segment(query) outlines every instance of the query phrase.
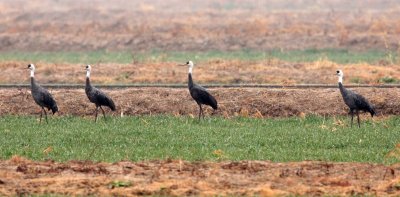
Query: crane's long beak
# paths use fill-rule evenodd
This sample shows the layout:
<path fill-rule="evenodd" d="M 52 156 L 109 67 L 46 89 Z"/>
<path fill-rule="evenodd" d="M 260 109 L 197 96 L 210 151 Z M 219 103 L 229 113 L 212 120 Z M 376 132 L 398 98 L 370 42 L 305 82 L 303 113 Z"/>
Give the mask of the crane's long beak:
<path fill-rule="evenodd" d="M 187 64 L 179 64 L 176 66 L 187 66 Z"/>

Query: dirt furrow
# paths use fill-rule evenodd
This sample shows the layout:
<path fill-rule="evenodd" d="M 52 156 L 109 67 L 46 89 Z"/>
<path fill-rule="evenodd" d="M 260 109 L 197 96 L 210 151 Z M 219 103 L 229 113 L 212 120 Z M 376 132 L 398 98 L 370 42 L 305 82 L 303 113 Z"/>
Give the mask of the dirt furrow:
<path fill-rule="evenodd" d="M 344 115 L 348 112 L 338 89 L 284 89 L 240 88 L 214 88 L 209 90 L 218 100 L 219 108 L 213 115 L 228 117 L 240 116 L 261 117 L 279 117 L 300 116 L 313 114 L 318 115 Z M 129 88 L 125 89 L 121 89 L 103 90 L 114 99 L 118 111 L 111 113 L 115 116 L 134 115 L 168 114 L 173 115 L 191 115 L 196 116 L 198 112 L 198 105 L 191 99 L 188 89 L 154 88 Z M 31 96 L 29 89 L 0 89 L 0 115 L 30 115 L 39 113 L 40 109 L 34 102 Z M 90 103 L 87 98 L 83 89 L 50 89 L 50 90 L 58 104 L 60 112 L 59 115 L 91 116 L 94 112 L 94 104 Z M 372 88 L 355 88 L 353 90 L 365 96 L 375 107 L 379 115 L 400 115 L 400 91 L 396 88 L 388 88 L 384 89 Z M 212 108 L 206 107 L 206 115 L 212 114 Z"/>

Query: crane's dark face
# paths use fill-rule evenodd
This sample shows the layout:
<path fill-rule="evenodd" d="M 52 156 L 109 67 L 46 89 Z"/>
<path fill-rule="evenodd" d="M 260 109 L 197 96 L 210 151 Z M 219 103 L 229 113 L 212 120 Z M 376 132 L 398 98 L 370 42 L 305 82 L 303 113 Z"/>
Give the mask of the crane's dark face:
<path fill-rule="evenodd" d="M 342 77 L 343 77 L 343 72 L 341 70 L 337 70 L 336 73 L 337 76 Z"/>
<path fill-rule="evenodd" d="M 187 66 L 192 67 L 194 66 L 194 63 L 192 61 L 188 61 L 186 64 Z"/>
<path fill-rule="evenodd" d="M 90 65 L 86 65 L 85 70 L 87 71 L 91 71 L 91 66 Z"/>
<path fill-rule="evenodd" d="M 27 67 L 28 69 L 33 70 L 35 69 L 35 66 L 33 64 L 29 64 Z"/>

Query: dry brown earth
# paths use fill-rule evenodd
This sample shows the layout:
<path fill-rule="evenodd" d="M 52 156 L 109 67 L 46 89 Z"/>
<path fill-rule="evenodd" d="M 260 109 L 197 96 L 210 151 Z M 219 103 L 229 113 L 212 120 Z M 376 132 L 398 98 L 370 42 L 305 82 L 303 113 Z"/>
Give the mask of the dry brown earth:
<path fill-rule="evenodd" d="M 398 165 L 388 166 L 362 163 L 338 163 L 305 161 L 301 162 L 276 163 L 265 161 L 213 162 L 190 162 L 175 160 L 135 162 L 122 161 L 115 163 L 99 163 L 76 161 L 72 161 L 65 163 L 59 163 L 50 161 L 42 162 L 35 162 L 19 157 L 13 157 L 12 159 L 0 162 L 0 195 L 33 195 L 42 194 L 111 196 L 165 195 L 181 196 L 186 195 L 206 196 L 225 195 L 267 196 L 300 195 L 312 196 L 329 195 L 363 195 L 396 196 L 400 195 L 399 178 L 400 169 Z"/>
<path fill-rule="evenodd" d="M 310 115 L 326 115 L 331 116 L 347 114 L 347 109 L 342 100 L 339 89 L 274 89 L 252 88 L 214 88 L 209 91 L 215 96 L 219 103 L 219 109 L 214 115 L 226 117 L 242 116 L 257 117 L 282 117 Z M 119 89 L 105 90 L 114 100 L 117 106 L 117 111 L 113 113 L 114 116 L 129 115 L 144 115 L 167 114 L 180 116 L 181 115 L 191 115 L 196 116 L 198 112 L 198 108 L 195 102 L 191 98 L 187 89 L 155 88 L 128 88 L 126 89 Z M 40 109 L 34 102 L 28 89 L 11 89 L 0 89 L 0 115 L 23 115 L 38 114 Z M 89 116 L 94 113 L 94 105 L 89 102 L 85 94 L 84 89 L 53 89 L 50 90 L 58 104 L 60 112 L 59 115 L 66 115 Z M 400 90 L 396 88 L 379 89 L 377 88 L 356 88 L 355 91 L 364 95 L 376 108 L 378 115 L 400 115 Z M 206 107 L 206 114 L 211 115 L 211 108 Z"/>

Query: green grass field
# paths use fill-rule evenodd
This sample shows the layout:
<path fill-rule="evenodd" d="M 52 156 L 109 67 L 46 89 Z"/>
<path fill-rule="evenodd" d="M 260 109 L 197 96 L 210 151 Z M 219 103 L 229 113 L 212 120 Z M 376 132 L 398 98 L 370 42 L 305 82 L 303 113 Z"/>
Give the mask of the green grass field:
<path fill-rule="evenodd" d="M 400 142 L 400 134 L 399 130 L 400 118 L 395 117 L 379 121 L 363 121 L 362 128 L 349 127 L 348 117 L 330 118 L 317 117 L 274 119 L 264 119 L 242 118 L 225 119 L 220 117 L 207 118 L 201 122 L 189 117 L 155 116 L 147 116 L 116 118 L 111 118 L 106 122 L 102 119 L 96 124 L 92 120 L 78 117 L 52 117 L 49 124 L 38 124 L 37 117 L 27 116 L 8 116 L 0 118 L 0 159 L 8 159 L 14 155 L 19 155 L 35 160 L 53 159 L 57 161 L 80 160 L 89 160 L 113 162 L 123 160 L 130 160 L 135 161 L 172 158 L 192 161 L 203 160 L 269 160 L 277 162 L 312 160 L 322 160 L 326 161 L 387 163 L 398 162 L 398 157 L 385 157 Z M 345 125 L 337 125 L 337 119 L 345 123 Z"/>
<path fill-rule="evenodd" d="M 248 50 L 224 52 L 218 51 L 196 52 L 167 52 L 157 51 L 141 53 L 123 52 L 108 52 L 104 51 L 82 52 L 0 52 L 0 61 L 17 61 L 38 62 L 61 63 L 82 63 L 86 64 L 109 63 L 131 64 L 133 61 L 142 63 L 151 62 L 186 62 L 188 58 L 197 62 L 202 62 L 216 59 L 233 60 L 256 61 L 271 59 L 278 59 L 290 62 L 311 62 L 325 59 L 342 64 L 351 63 L 376 63 L 381 60 L 384 60 L 392 63 L 397 61 L 397 52 L 374 51 L 356 52 L 352 52 L 347 50 L 333 49 L 310 49 L 306 50 L 282 51 L 279 50 L 265 51 L 254 51 Z"/>

